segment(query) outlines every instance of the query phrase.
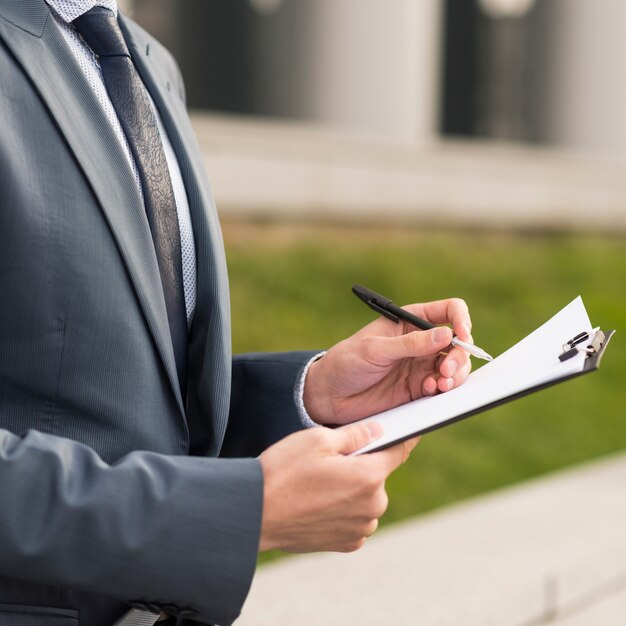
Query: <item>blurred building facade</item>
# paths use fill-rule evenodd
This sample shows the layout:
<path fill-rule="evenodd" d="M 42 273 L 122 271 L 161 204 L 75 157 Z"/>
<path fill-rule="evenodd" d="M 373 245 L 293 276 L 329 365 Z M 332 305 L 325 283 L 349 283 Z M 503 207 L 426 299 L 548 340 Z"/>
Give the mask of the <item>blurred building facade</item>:
<path fill-rule="evenodd" d="M 626 23 L 626 3 L 619 0 L 327 0 L 120 0 L 120 5 L 174 52 L 184 76 L 193 121 L 222 215 L 277 217 L 289 219 L 396 220 L 476 227 L 626 231 L 626 133 L 620 114 L 626 107 L 626 83 L 620 80 L 619 64 L 626 54 L 622 25 Z"/>
<path fill-rule="evenodd" d="M 425 142 L 440 134 L 536 142 L 618 153 L 626 148 L 626 133 L 620 114 L 626 107 L 626 82 L 619 80 L 620 59 L 626 58 L 626 43 L 621 32 L 626 20 L 626 2 L 616 0 L 393 0 L 124 0 L 126 8 L 175 52 L 187 81 L 189 106 L 208 110 L 320 122 L 395 141 Z"/>
<path fill-rule="evenodd" d="M 395 0 L 392 4 L 378 0 L 186 0 L 136 0 L 132 3 L 135 17 L 167 43 L 177 56 L 188 86 L 190 106 L 212 110 L 320 122 L 395 140 L 410 141 L 431 136 L 437 129 L 441 3 L 437 0 Z"/>

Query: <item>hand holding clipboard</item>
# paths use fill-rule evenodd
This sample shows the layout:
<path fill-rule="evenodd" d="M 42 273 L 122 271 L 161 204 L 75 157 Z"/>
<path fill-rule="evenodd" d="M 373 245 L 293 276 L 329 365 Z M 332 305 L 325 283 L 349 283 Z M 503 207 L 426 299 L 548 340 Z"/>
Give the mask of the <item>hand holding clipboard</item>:
<path fill-rule="evenodd" d="M 558 383 L 598 369 L 601 358 L 613 334 L 613 330 L 605 332 L 592 326 L 581 298 L 577 297 L 547 322 L 505 352 L 470 375 L 464 384 L 448 392 L 433 397 L 425 397 L 367 418 L 377 422 L 384 428 L 384 435 L 355 453 L 359 454 L 379 450 L 415 436 L 426 433 Z"/>

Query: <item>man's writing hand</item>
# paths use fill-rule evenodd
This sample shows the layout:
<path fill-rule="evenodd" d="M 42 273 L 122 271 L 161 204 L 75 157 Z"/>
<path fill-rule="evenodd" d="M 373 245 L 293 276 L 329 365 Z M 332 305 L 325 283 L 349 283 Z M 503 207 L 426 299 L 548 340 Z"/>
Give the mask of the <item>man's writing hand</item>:
<path fill-rule="evenodd" d="M 295 433 L 269 448 L 260 457 L 264 478 L 264 502 L 260 544 L 260 550 L 277 549 L 294 552 L 329 551 L 349 552 L 358 549 L 377 528 L 379 519 L 388 507 L 385 481 L 390 473 L 407 459 L 418 439 L 413 439 L 376 453 L 352 457 L 346 456 L 382 435 L 382 428 L 376 423 L 350 425 L 341 429 L 316 428 Z"/>
<path fill-rule="evenodd" d="M 385 318 L 379 318 L 349 338 L 337 344 L 311 366 L 307 375 L 304 393 L 305 408 L 313 420 L 321 424 L 345 424 L 383 411 L 421 397 L 447 391 L 461 384 L 468 377 L 471 367 L 468 353 L 459 348 L 449 347 L 454 333 L 463 341 L 471 341 L 471 322 L 467 306 L 462 299 L 451 299 L 424 304 L 416 304 L 404 308 L 434 324 L 451 324 L 453 329 L 443 326 L 428 331 L 418 330 L 407 322 L 395 323 Z M 440 354 L 441 350 L 448 352 L 447 357 Z"/>

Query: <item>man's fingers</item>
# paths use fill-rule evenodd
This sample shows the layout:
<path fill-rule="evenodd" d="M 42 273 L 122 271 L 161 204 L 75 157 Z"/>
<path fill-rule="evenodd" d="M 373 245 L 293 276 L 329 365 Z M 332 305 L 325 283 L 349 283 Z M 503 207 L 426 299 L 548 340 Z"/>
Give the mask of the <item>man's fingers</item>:
<path fill-rule="evenodd" d="M 461 340 L 470 341 L 472 325 L 468 307 L 465 301 L 459 298 L 451 298 L 451 299 L 432 302 L 424 304 L 417 304 L 406 306 L 405 308 L 415 314 L 426 319 L 434 324 L 451 324 L 454 332 Z"/>
<path fill-rule="evenodd" d="M 452 325 L 455 334 L 462 340 L 467 341 L 471 341 L 471 332 L 472 326 L 468 306 L 464 300 L 458 298 L 454 298 L 448 301 L 447 314 L 449 321 Z"/>
<path fill-rule="evenodd" d="M 455 347 L 449 351 L 449 352 L 442 361 L 439 368 L 439 371 L 442 376 L 446 378 L 453 378 L 457 379 L 458 374 L 465 372 L 467 366 L 471 369 L 470 354 L 461 348 Z M 466 373 L 470 373 L 468 369 Z"/>
<path fill-rule="evenodd" d="M 372 463 L 380 466 L 383 473 L 386 477 L 406 461 L 419 441 L 421 437 L 415 437 L 378 452 L 375 452 L 369 455 L 364 455 L 362 458 L 369 456 Z"/>
<path fill-rule="evenodd" d="M 378 357 L 383 356 L 392 361 L 410 358 L 429 356 L 437 353 L 449 346 L 453 336 L 451 330 L 446 327 L 440 327 L 425 331 L 419 330 L 394 337 L 378 337 L 375 346 L 373 342 L 369 347 Z"/>
<path fill-rule="evenodd" d="M 347 455 L 360 449 L 383 435 L 383 428 L 377 422 L 369 421 L 363 423 L 357 423 L 342 427 L 332 432 L 337 436 L 336 443 L 336 452 Z"/>

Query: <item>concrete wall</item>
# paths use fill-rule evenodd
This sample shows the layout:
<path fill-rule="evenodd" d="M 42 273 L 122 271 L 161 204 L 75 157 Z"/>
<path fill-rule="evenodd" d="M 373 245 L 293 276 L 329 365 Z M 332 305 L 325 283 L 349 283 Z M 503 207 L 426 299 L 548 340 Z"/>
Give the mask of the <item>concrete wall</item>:
<path fill-rule="evenodd" d="M 626 23 L 626 3 L 620 0 L 549 0 L 550 15 L 549 38 L 546 42 L 547 57 L 546 78 L 544 86 L 544 130 L 546 140 L 559 146 L 617 156 L 626 156 L 626 82 L 624 78 L 626 54 L 626 38 L 624 34 Z"/>
<path fill-rule="evenodd" d="M 444 226 L 486 228 L 559 229 L 626 233 L 626 188 L 625 165 L 622 161 L 576 156 L 560 151 L 484 142 L 442 142 L 420 147 L 376 140 L 319 129 L 306 124 L 248 121 L 195 113 L 192 118 L 221 214 L 225 216 L 377 222 L 436 224 Z"/>
<path fill-rule="evenodd" d="M 395 141 L 405 142 L 428 141 L 436 135 L 439 83 L 439 56 L 442 0 L 393 0 L 393 4 L 385 0 L 294 0 L 265 18 L 277 24 L 273 29 L 269 23 L 257 41 L 257 63 L 268 92 L 265 97 L 288 105 L 289 115 Z M 295 58 L 281 60 L 277 40 L 291 41 L 290 49 Z M 280 24 L 280 11 L 290 13 L 288 23 Z"/>

